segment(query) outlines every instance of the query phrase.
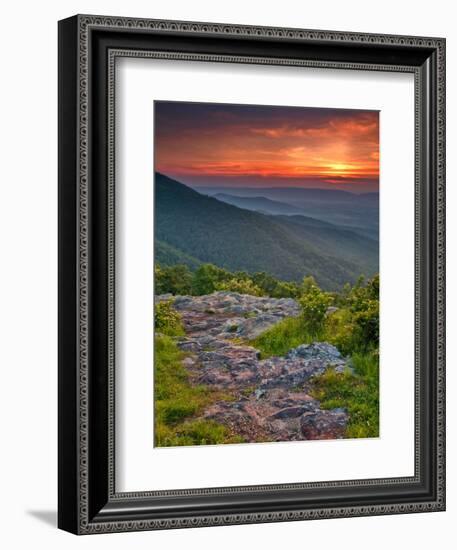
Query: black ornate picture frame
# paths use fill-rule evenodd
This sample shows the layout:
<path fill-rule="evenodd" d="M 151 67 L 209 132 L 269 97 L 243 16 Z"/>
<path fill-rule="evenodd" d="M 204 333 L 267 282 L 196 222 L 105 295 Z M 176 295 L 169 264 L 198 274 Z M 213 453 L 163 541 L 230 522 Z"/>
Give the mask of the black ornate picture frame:
<path fill-rule="evenodd" d="M 445 84 L 445 39 L 371 34 L 77 15 L 59 22 L 59 482 L 58 527 L 79 534 L 190 527 L 436 511 L 445 510 L 445 457 L 444 286 Z M 114 95 L 115 59 L 120 56 L 326 68 L 405 72 L 414 74 L 415 100 L 415 332 L 415 475 L 411 477 L 359 480 L 192 489 L 130 493 L 116 492 L 114 480 L 114 183 Z"/>

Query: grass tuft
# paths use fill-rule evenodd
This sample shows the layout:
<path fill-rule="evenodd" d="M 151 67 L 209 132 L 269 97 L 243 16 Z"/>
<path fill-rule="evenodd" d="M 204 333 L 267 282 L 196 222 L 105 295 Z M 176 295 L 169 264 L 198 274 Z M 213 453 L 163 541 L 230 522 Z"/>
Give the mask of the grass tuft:
<path fill-rule="evenodd" d="M 369 353 L 357 353 L 353 355 L 352 361 L 355 372 L 336 373 L 330 369 L 314 380 L 311 395 L 320 401 L 321 409 L 345 408 L 349 414 L 349 421 L 345 436 L 349 438 L 356 438 L 379 437 L 379 370 L 378 357 L 375 352 Z"/>
<path fill-rule="evenodd" d="M 330 370 L 314 380 L 313 385 L 312 396 L 319 400 L 323 409 L 344 408 L 348 411 L 350 417 L 345 436 L 349 438 L 379 437 L 379 357 L 377 351 L 362 349 L 346 344 L 344 351 L 350 358 L 355 374 L 348 372 L 340 374 Z M 325 341 L 338 344 L 335 340 L 336 336 L 340 337 L 340 324 L 336 333 L 335 329 L 335 323 L 326 323 L 319 334 L 310 334 L 300 317 L 285 319 L 277 324 L 254 340 L 247 342 L 259 350 L 263 359 L 272 356 L 283 356 L 292 348 L 315 341 Z M 338 313 L 339 319 L 345 319 L 346 312 L 342 310 Z M 344 342 L 351 342 L 348 338 Z"/>
<path fill-rule="evenodd" d="M 312 335 L 306 328 L 301 317 L 291 317 L 285 319 L 278 323 L 255 339 L 247 342 L 260 351 L 262 358 L 267 358 L 273 356 L 283 356 L 292 348 L 296 347 L 302 344 L 307 344 L 320 339 L 318 335 Z"/>
<path fill-rule="evenodd" d="M 232 435 L 227 428 L 212 421 L 200 420 L 193 420 L 192 417 L 200 412 L 211 403 L 220 400 L 230 400 L 232 396 L 205 386 L 191 386 L 189 379 L 189 374 L 181 362 L 187 355 L 179 349 L 171 336 L 162 335 L 155 338 L 155 431 L 155 445 L 159 447 L 191 445 L 203 445 L 241 442 L 241 438 Z"/>

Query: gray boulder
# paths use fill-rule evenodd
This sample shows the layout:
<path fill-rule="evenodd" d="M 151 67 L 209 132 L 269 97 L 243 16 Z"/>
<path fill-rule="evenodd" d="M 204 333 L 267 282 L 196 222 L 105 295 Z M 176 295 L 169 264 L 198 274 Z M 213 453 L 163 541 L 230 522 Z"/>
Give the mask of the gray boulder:
<path fill-rule="evenodd" d="M 344 361 L 344 358 L 336 347 L 326 342 L 314 342 L 310 344 L 304 344 L 292 349 L 287 353 L 286 357 L 290 359 L 302 358 L 303 359 L 316 359 L 328 362 L 335 362 Z"/>

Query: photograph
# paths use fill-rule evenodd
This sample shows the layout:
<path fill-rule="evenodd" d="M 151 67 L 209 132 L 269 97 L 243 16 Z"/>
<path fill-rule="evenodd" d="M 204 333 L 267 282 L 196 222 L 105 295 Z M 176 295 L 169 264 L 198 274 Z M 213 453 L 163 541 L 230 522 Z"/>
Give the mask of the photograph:
<path fill-rule="evenodd" d="M 2 4 L 3 82 L 1 89 L 3 151 L 0 231 L 3 266 L 1 273 L 2 367 L 1 546 L 6 550 L 282 550 L 285 545 L 322 550 L 447 550 L 456 537 L 457 477 L 451 468 L 457 455 L 457 368 L 449 366 L 448 335 L 457 334 L 457 216 L 452 215 L 457 203 L 457 177 L 457 108 L 451 103 L 457 89 L 457 35 L 454 3 L 387 0 L 371 5 L 361 0 L 340 2 L 167 0 L 33 2 L 27 0 Z"/>
<path fill-rule="evenodd" d="M 154 205 L 154 313 L 154 399 L 154 447 L 163 447 L 368 438 L 379 438 L 379 308 L 380 112 L 376 110 L 166 101 L 154 100 Z"/>
<path fill-rule="evenodd" d="M 446 25 L 411 24 L 411 10 L 394 20 L 381 10 L 375 21 L 353 9 L 345 19 L 328 23 L 298 18 L 295 6 L 286 17 L 263 22 L 256 10 L 244 23 L 221 21 L 191 9 L 182 17 L 70 14 L 58 21 L 58 514 L 59 529 L 80 535 L 287 522 L 350 518 L 382 516 L 439 512 L 446 510 L 445 433 L 445 315 Z M 34 193 L 43 192 L 32 177 Z"/>

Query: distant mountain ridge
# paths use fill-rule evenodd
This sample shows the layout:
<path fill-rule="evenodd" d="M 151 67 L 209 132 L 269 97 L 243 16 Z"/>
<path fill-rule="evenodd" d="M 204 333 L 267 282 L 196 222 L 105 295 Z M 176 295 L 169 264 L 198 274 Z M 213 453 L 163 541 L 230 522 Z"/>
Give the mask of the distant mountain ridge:
<path fill-rule="evenodd" d="M 286 215 L 303 214 L 303 210 L 285 203 L 281 203 L 262 196 L 244 197 L 240 197 L 223 193 L 217 193 L 211 196 L 217 199 L 227 203 L 238 207 L 270 214 L 282 214 Z"/>
<path fill-rule="evenodd" d="M 195 268 L 196 262 L 209 262 L 232 271 L 241 270 L 250 272 L 265 271 L 284 280 L 299 280 L 306 275 L 313 275 L 323 288 L 334 289 L 347 282 L 353 282 L 362 272 L 368 276 L 377 272 L 377 243 L 349 231 L 342 235 L 341 228 L 328 226 L 324 232 L 312 225 L 319 220 L 294 220 L 289 216 L 271 216 L 243 209 L 202 194 L 160 173 L 155 174 L 155 219 L 156 261 L 166 264 L 183 263 Z M 347 253 L 342 250 L 346 246 Z"/>
<path fill-rule="evenodd" d="M 210 196 L 219 196 L 219 200 L 247 209 L 273 214 L 283 214 L 288 215 L 299 214 L 351 229 L 358 232 L 362 236 L 368 236 L 379 241 L 379 193 L 356 194 L 351 192 L 339 190 L 310 188 L 228 188 L 194 187 L 198 192 Z M 273 204 L 269 201 L 282 204 Z"/>
<path fill-rule="evenodd" d="M 359 199 L 363 201 L 378 200 L 379 196 L 379 192 L 356 193 L 339 189 L 310 188 L 292 187 L 222 187 L 200 186 L 191 186 L 191 188 L 202 194 L 213 196 L 216 194 L 224 194 L 233 196 L 248 197 L 261 196 L 266 197 L 270 197 L 271 195 L 295 197 L 306 197 L 314 199 L 330 199 L 351 202 Z"/>

